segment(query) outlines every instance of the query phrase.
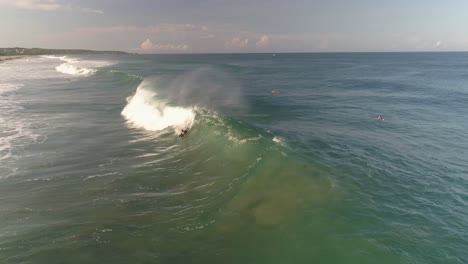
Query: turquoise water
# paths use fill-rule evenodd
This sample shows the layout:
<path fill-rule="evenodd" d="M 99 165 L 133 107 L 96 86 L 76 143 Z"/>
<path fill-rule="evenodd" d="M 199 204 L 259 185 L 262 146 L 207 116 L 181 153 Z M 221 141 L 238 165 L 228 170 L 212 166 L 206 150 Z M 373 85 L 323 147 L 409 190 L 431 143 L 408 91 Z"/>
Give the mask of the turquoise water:
<path fill-rule="evenodd" d="M 0 63 L 0 263 L 468 263 L 468 143 L 466 139 L 468 108 L 468 53 L 343 53 L 335 54 L 137 55 L 61 57 L 35 57 Z M 184 128 L 190 129 L 182 139 L 176 135 Z"/>

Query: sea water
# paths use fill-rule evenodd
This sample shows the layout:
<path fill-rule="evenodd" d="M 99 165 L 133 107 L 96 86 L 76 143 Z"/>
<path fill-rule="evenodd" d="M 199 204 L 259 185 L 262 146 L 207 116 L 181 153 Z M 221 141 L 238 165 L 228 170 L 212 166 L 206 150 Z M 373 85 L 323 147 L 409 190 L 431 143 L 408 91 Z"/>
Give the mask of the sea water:
<path fill-rule="evenodd" d="M 468 107 L 468 53 L 331 53 L 325 54 L 111 55 L 30 57 L 0 63 L 0 263 L 357 263 L 468 263 Z M 177 137 L 181 129 L 190 129 L 184 138 Z"/>

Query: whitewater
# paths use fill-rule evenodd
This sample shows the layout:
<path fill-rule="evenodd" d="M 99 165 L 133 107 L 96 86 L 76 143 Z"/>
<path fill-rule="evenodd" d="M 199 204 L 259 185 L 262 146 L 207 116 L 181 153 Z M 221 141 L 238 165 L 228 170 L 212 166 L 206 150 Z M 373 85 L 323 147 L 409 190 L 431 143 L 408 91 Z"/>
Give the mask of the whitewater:
<path fill-rule="evenodd" d="M 167 103 L 157 98 L 157 93 L 143 89 L 145 82 L 134 91 L 134 94 L 127 99 L 128 103 L 122 111 L 122 115 L 131 123 L 138 127 L 153 131 L 159 131 L 170 127 L 174 128 L 176 133 L 180 132 L 183 129 L 190 129 L 194 122 L 196 114 L 195 109 L 186 108 L 175 106 L 171 106 Z"/>

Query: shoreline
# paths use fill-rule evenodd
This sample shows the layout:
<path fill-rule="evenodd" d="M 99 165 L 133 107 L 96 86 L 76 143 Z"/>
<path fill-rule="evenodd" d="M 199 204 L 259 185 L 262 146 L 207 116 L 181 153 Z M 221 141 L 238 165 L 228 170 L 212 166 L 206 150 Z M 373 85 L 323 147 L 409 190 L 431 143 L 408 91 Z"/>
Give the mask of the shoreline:
<path fill-rule="evenodd" d="M 0 56 L 0 62 L 4 62 L 6 61 L 19 59 L 24 58 L 31 57 L 31 55 L 17 55 L 15 56 Z"/>

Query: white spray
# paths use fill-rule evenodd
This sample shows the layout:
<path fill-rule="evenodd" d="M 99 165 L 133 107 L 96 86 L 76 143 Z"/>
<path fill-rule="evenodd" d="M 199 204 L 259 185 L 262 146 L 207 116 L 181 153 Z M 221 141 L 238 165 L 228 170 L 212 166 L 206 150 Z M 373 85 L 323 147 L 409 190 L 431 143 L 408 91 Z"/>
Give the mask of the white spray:
<path fill-rule="evenodd" d="M 227 74 L 222 71 L 212 68 L 201 68 L 186 73 L 174 79 L 152 78 L 145 79 L 136 90 L 133 95 L 127 98 L 128 103 L 121 113 L 132 125 L 156 132 L 172 127 L 177 134 L 183 129 L 189 128 L 193 125 L 196 115 L 196 107 L 217 111 L 222 111 L 228 109 L 244 109 L 240 86 L 236 81 Z"/>
<path fill-rule="evenodd" d="M 190 128 L 193 124 L 196 115 L 194 109 L 190 107 L 185 107 L 171 106 L 157 97 L 157 93 L 144 88 L 149 84 L 144 81 L 137 89 L 133 95 L 128 99 L 128 103 L 122 112 L 122 115 L 132 124 L 137 127 L 143 128 L 147 130 L 156 131 L 160 131 L 171 127 L 174 129 L 177 134 L 181 129 Z"/>

